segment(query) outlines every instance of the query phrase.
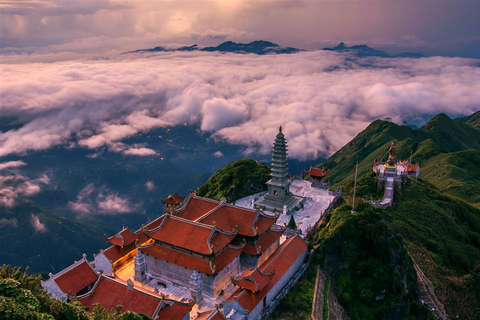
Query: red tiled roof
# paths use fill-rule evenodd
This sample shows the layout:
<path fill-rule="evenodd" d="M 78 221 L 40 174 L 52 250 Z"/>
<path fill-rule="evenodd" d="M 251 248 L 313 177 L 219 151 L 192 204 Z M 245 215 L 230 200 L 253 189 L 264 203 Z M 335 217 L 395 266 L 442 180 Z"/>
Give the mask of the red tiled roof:
<path fill-rule="evenodd" d="M 258 228 L 257 232 L 260 236 L 261 235 L 267 230 L 275 223 L 278 218 L 279 217 L 269 217 L 261 215 L 260 215 L 256 222 L 255 223 L 255 228 Z"/>
<path fill-rule="evenodd" d="M 243 274 L 235 279 L 231 280 L 234 284 L 242 288 L 249 290 L 253 292 L 257 292 L 263 289 L 268 283 L 272 279 L 274 272 L 269 274 L 265 274 L 258 270 L 258 268 L 251 270 L 247 269 Z"/>
<path fill-rule="evenodd" d="M 102 276 L 90 292 L 82 296 L 78 297 L 78 301 L 90 311 L 93 309 L 94 304 L 98 303 L 101 306 L 108 309 L 121 305 L 123 311 L 129 310 L 138 313 L 143 313 L 148 316 L 153 317 L 163 300 L 161 297 L 134 289 L 130 289 L 126 285 L 112 279 Z"/>
<path fill-rule="evenodd" d="M 136 249 L 136 247 L 132 246 L 126 249 L 122 249 L 122 248 L 118 246 L 113 245 L 108 248 L 104 250 L 104 253 L 108 259 L 114 262 Z"/>
<path fill-rule="evenodd" d="M 307 244 L 297 235 L 286 240 L 262 265 L 257 269 L 265 274 L 274 273 L 270 280 L 261 290 L 256 293 L 245 289 L 239 289 L 230 296 L 227 301 L 236 300 L 248 312 L 252 311 L 278 281 L 307 248 Z"/>
<path fill-rule="evenodd" d="M 194 221 L 201 217 L 218 206 L 219 206 L 220 202 L 208 199 L 198 197 L 194 196 L 190 196 L 187 203 L 184 208 L 180 210 L 173 213 L 173 215 L 189 220 Z"/>
<path fill-rule="evenodd" d="M 163 223 L 157 228 L 151 231 L 146 232 L 145 234 L 153 239 L 202 254 L 207 254 L 216 253 L 227 245 L 235 236 L 235 234 L 227 234 L 213 227 L 193 222 L 170 215 L 166 215 Z"/>
<path fill-rule="evenodd" d="M 247 236 L 255 236 L 256 232 L 253 226 L 257 216 L 257 213 L 254 211 L 228 205 L 222 205 L 204 217 L 201 217 L 198 221 L 206 224 L 213 225 L 214 223 L 217 228 L 227 231 L 231 231 L 236 227 L 238 227 L 239 234 Z"/>
<path fill-rule="evenodd" d="M 247 242 L 242 252 L 246 254 L 253 255 L 258 255 L 263 253 L 277 240 L 281 237 L 284 232 L 283 228 L 282 230 L 269 230 L 261 235 L 259 239 L 254 242 Z"/>
<path fill-rule="evenodd" d="M 158 227 L 162 223 L 166 216 L 166 214 L 164 214 L 153 221 L 147 224 L 145 227 L 146 230 L 150 231 Z"/>
<path fill-rule="evenodd" d="M 67 268 L 65 272 L 61 272 L 53 277 L 53 281 L 58 285 L 63 292 L 67 294 L 70 292 L 73 294 L 76 294 L 86 287 L 94 282 L 98 279 L 98 275 L 89 264 L 86 260 L 82 260 L 82 261 L 71 266 L 71 269 Z"/>
<path fill-rule="evenodd" d="M 306 171 L 306 173 L 310 176 L 322 178 L 326 176 L 327 175 L 329 171 L 325 171 L 325 170 L 319 168 L 311 167 L 309 171 Z"/>
<path fill-rule="evenodd" d="M 221 312 L 218 311 L 218 309 L 215 309 L 215 310 L 203 312 L 198 314 L 198 316 L 194 319 L 199 320 L 226 320 L 226 319 Z"/>
<path fill-rule="evenodd" d="M 285 230 L 281 229 L 283 230 L 270 230 L 266 232 L 256 241 L 256 245 L 257 247 L 260 251 L 260 253 L 264 253 L 272 244 L 282 236 Z"/>
<path fill-rule="evenodd" d="M 248 241 L 243 249 L 242 253 L 255 256 L 256 255 L 260 254 L 259 253 L 255 245 L 255 243 L 249 242 Z"/>
<path fill-rule="evenodd" d="M 163 306 L 158 315 L 157 320 L 180 320 L 192 310 L 193 305 L 189 305 L 178 303 L 172 301 L 172 303 L 170 304 L 166 304 Z M 165 299 L 164 302 L 165 303 Z"/>
<path fill-rule="evenodd" d="M 171 204 L 176 205 L 181 203 L 185 198 L 186 197 L 182 197 L 175 193 L 173 194 L 168 196 L 166 199 L 162 200 L 161 201 L 166 204 Z"/>
<path fill-rule="evenodd" d="M 407 168 L 408 172 L 417 172 L 418 166 L 409 164 L 408 163 Z"/>
<path fill-rule="evenodd" d="M 241 253 L 242 248 L 234 248 L 228 247 L 210 262 L 210 259 L 203 259 L 165 247 L 157 245 L 151 245 L 138 248 L 143 252 L 149 255 L 168 262 L 193 270 L 197 268 L 198 272 L 206 274 L 214 274 L 219 272 L 223 269 Z M 215 265 L 215 271 L 212 269 Z"/>
<path fill-rule="evenodd" d="M 121 246 L 126 246 L 132 243 L 137 239 L 141 236 L 140 235 L 132 232 L 127 227 L 115 235 L 104 239 L 106 240 L 106 241 L 114 245 Z"/>

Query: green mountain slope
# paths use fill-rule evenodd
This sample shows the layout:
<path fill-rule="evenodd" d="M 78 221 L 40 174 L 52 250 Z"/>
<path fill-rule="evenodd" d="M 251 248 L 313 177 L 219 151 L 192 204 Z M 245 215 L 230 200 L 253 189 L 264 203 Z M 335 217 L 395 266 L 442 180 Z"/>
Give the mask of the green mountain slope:
<path fill-rule="evenodd" d="M 266 190 L 266 183 L 270 178 L 270 169 L 263 163 L 257 163 L 256 161 L 249 159 L 243 159 L 233 162 L 215 172 L 215 174 L 209 178 L 205 184 L 198 188 L 197 195 L 217 200 L 221 200 L 219 199 L 224 196 L 229 203 L 243 197 Z"/>
<path fill-rule="evenodd" d="M 418 130 L 414 130 L 406 126 L 400 126 L 390 122 L 380 120 L 376 120 L 360 133 L 349 143 L 334 154 L 326 161 L 319 165 L 330 170 L 329 178 L 334 185 L 353 180 L 355 163 L 358 159 L 359 176 L 371 170 L 375 160 L 387 158 L 389 145 L 394 140 L 396 148 L 396 158 L 401 159 L 410 159 L 414 163 L 420 164 L 422 178 L 432 183 L 443 191 L 451 195 L 463 198 L 476 206 L 480 206 L 480 175 L 480 130 L 471 125 L 478 112 L 465 122 L 456 121 L 443 114 L 439 114 Z"/>

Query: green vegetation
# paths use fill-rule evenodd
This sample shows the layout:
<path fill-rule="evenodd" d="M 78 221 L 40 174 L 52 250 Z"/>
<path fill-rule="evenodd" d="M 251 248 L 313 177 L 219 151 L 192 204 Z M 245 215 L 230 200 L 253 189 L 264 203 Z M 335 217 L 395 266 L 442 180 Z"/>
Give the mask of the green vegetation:
<path fill-rule="evenodd" d="M 292 213 L 288 226 L 288 228 L 295 230 L 297 229 L 297 226 L 293 215 Z"/>
<path fill-rule="evenodd" d="M 342 205 L 333 211 L 326 214 L 322 223 L 315 233 L 320 249 L 321 264 L 328 273 L 334 276 L 337 294 L 340 302 L 352 319 L 378 319 L 384 317 L 390 317 L 394 314 L 400 318 L 405 318 L 410 315 L 416 317 L 422 316 L 411 309 L 417 299 L 415 271 L 406 251 L 403 247 L 402 239 L 394 235 L 383 222 L 381 214 L 376 210 L 363 203 L 359 203 L 356 214 L 350 214 L 351 206 L 347 204 Z"/>
<path fill-rule="evenodd" d="M 322 267 L 334 276 L 336 292 L 342 305 L 353 319 L 365 319 L 381 317 L 392 306 L 397 306 L 406 312 L 405 317 L 417 317 L 425 314 L 425 310 L 415 302 L 418 298 L 415 292 L 416 276 L 409 258 L 410 254 L 434 284 L 436 295 L 445 306 L 447 312 L 450 316 L 462 319 L 480 319 L 480 309 L 474 307 L 480 305 L 480 210 L 461 200 L 444 194 L 433 185 L 423 180 L 408 179 L 403 188 L 403 194 L 395 197 L 393 206 L 384 210 L 371 207 L 362 197 L 369 199 L 376 186 L 376 177 L 369 172 L 358 179 L 357 186 L 356 214 L 350 214 L 353 189 L 350 183 L 344 186 L 344 196 L 349 200 L 326 214 L 318 229 L 309 237 L 319 246 Z M 407 287 L 403 287 L 400 283 L 407 283 Z"/>
<path fill-rule="evenodd" d="M 330 282 L 330 278 L 328 277 L 325 283 L 324 298 L 323 318 L 323 320 L 328 320 L 328 297 Z"/>
<path fill-rule="evenodd" d="M 401 126 L 386 121 L 376 120 L 363 131 L 326 161 L 320 165 L 330 170 L 328 178 L 335 184 L 344 184 L 353 179 L 355 162 L 359 161 L 359 176 L 371 171 L 375 160 L 385 160 L 388 156 L 389 145 L 394 141 L 396 148 L 396 158 L 401 159 L 411 159 L 412 163 L 420 164 L 422 178 L 438 187 L 443 192 L 461 198 L 475 205 L 480 207 L 480 130 L 478 123 L 480 112 L 478 112 L 462 122 L 451 119 L 444 114 L 439 114 L 420 129 L 414 130 L 406 126 Z"/>
<path fill-rule="evenodd" d="M 221 197 L 225 197 L 228 202 L 231 202 L 248 195 L 260 192 L 266 189 L 265 183 L 269 180 L 270 170 L 265 164 L 256 162 L 250 159 L 242 159 L 231 163 L 216 172 L 205 184 L 198 188 L 197 195 L 217 200 L 220 200 Z"/>
<path fill-rule="evenodd" d="M 66 303 L 52 298 L 43 290 L 40 284 L 41 275 L 34 275 L 29 273 L 28 268 L 23 271 L 23 267 L 12 267 L 4 265 L 0 267 L 0 319 L 7 319 L 17 320 L 26 319 L 34 319 L 51 320 L 49 319 L 76 320 L 146 320 L 151 318 L 141 314 L 136 314 L 130 311 L 121 312 L 121 306 L 117 307 L 112 310 L 107 310 L 97 305 L 90 313 L 87 313 L 81 304 L 77 302 Z"/>

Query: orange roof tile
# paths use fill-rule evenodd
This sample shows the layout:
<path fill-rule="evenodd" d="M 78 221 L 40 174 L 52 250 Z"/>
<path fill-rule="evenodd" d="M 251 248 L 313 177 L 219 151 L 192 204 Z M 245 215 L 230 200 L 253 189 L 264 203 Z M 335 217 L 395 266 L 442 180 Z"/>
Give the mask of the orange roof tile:
<path fill-rule="evenodd" d="M 257 269 L 265 274 L 274 273 L 269 281 L 261 290 L 256 293 L 245 289 L 238 289 L 226 300 L 229 301 L 235 300 L 248 312 L 252 311 L 278 281 L 307 248 L 307 244 L 297 235 L 286 240 L 262 265 Z"/>
<path fill-rule="evenodd" d="M 186 197 L 182 197 L 175 193 L 173 194 L 168 196 L 166 199 L 162 200 L 161 201 L 166 204 L 171 204 L 176 205 L 181 203 L 185 198 Z"/>
<path fill-rule="evenodd" d="M 418 166 L 409 164 L 407 166 L 407 170 L 410 172 L 417 172 L 418 168 Z"/>
<path fill-rule="evenodd" d="M 252 242 L 247 242 L 242 252 L 249 255 L 258 255 L 263 253 L 277 240 L 281 237 L 284 232 L 284 229 L 278 230 L 273 230 L 271 229 L 261 235 L 256 241 Z"/>
<path fill-rule="evenodd" d="M 180 320 L 192 310 L 193 305 L 189 305 L 176 302 L 166 303 L 165 304 L 166 300 L 164 300 L 164 305 L 160 311 L 158 315 L 157 320 Z"/>
<path fill-rule="evenodd" d="M 152 245 L 148 245 L 144 247 L 138 247 L 141 251 L 149 255 L 168 262 L 193 270 L 197 268 L 198 272 L 206 274 L 214 274 L 219 272 L 223 269 L 241 253 L 242 248 L 234 248 L 228 247 L 212 260 L 195 257 L 188 254 L 154 244 Z"/>
<path fill-rule="evenodd" d="M 311 167 L 310 166 L 310 170 L 305 172 L 311 176 L 321 178 L 325 177 L 329 172 L 319 168 Z"/>
<path fill-rule="evenodd" d="M 190 196 L 185 206 L 181 209 L 177 211 L 173 212 L 173 215 L 189 220 L 194 221 L 201 217 L 221 204 L 220 202 L 204 198 L 194 196 Z"/>
<path fill-rule="evenodd" d="M 171 215 L 167 215 L 162 223 L 158 228 L 146 232 L 145 234 L 153 239 L 202 254 L 207 254 L 215 253 L 223 248 L 237 235 L 232 233 L 228 234 L 211 226 L 193 222 L 180 218 Z"/>
<path fill-rule="evenodd" d="M 257 214 L 254 210 L 250 210 L 232 206 L 232 205 L 225 204 L 220 206 L 207 215 L 201 217 L 198 221 L 206 224 L 213 225 L 214 223 L 217 228 L 227 231 L 231 231 L 236 227 L 238 228 L 239 234 L 247 236 L 255 236 L 256 232 L 254 228 L 254 223 L 256 220 Z"/>
<path fill-rule="evenodd" d="M 77 262 L 77 263 L 53 276 L 53 280 L 60 288 L 63 292 L 67 294 L 70 292 L 73 294 L 76 294 L 97 280 L 98 276 L 89 263 L 84 259 L 82 259 L 81 262 Z"/>
<path fill-rule="evenodd" d="M 138 313 L 142 313 L 151 317 L 155 316 L 159 308 L 157 319 L 181 319 L 191 311 L 193 305 L 188 305 L 170 300 L 166 300 L 155 294 L 136 288 L 130 288 L 125 284 L 117 280 L 102 276 L 97 282 L 92 290 L 87 294 L 77 297 L 77 300 L 89 310 L 93 309 L 94 304 L 98 303 L 101 306 L 108 309 L 121 305 L 123 311 L 129 310 Z"/>
<path fill-rule="evenodd" d="M 198 320 L 226 320 L 226 318 L 222 313 L 217 310 L 219 309 L 215 309 L 215 310 L 208 311 L 200 313 L 199 313 L 195 319 Z"/>
<path fill-rule="evenodd" d="M 114 245 L 121 246 L 126 246 L 132 243 L 141 236 L 137 233 L 133 233 L 130 229 L 129 231 L 128 227 L 122 230 L 115 235 L 104 239 L 106 240 L 106 241 Z"/>
<path fill-rule="evenodd" d="M 274 272 L 269 274 L 265 274 L 258 270 L 258 268 L 251 270 L 248 269 L 240 276 L 232 280 L 234 284 L 239 286 L 242 288 L 249 290 L 253 292 L 257 292 L 263 289 L 268 283 L 272 279 Z"/>
<path fill-rule="evenodd" d="M 260 235 L 262 235 L 267 230 L 277 221 L 278 217 L 268 217 L 261 214 L 260 215 L 256 222 L 255 223 L 255 228 L 257 229 L 257 233 Z"/>
<path fill-rule="evenodd" d="M 134 246 L 129 247 L 125 249 L 122 249 L 124 248 L 117 246 L 113 245 L 103 251 L 105 255 L 110 261 L 114 262 L 136 249 L 136 247 Z"/>
<path fill-rule="evenodd" d="M 269 230 L 262 235 L 256 242 L 256 247 L 259 249 L 260 253 L 264 253 L 272 244 L 282 236 L 285 230 L 281 229 L 282 230 Z"/>

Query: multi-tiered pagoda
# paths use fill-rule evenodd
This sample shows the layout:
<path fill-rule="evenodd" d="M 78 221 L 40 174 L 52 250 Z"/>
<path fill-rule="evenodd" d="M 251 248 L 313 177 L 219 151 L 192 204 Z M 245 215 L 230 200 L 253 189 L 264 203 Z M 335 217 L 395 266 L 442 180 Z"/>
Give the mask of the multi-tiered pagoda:
<path fill-rule="evenodd" d="M 272 164 L 271 179 L 267 183 L 268 189 L 267 194 L 258 201 L 258 204 L 262 210 L 278 213 L 287 213 L 296 208 L 300 207 L 303 198 L 294 196 L 289 189 L 290 185 L 290 181 L 288 177 L 287 156 L 287 145 L 285 137 L 282 131 L 282 126 L 280 126 L 273 146 L 272 157 Z"/>

